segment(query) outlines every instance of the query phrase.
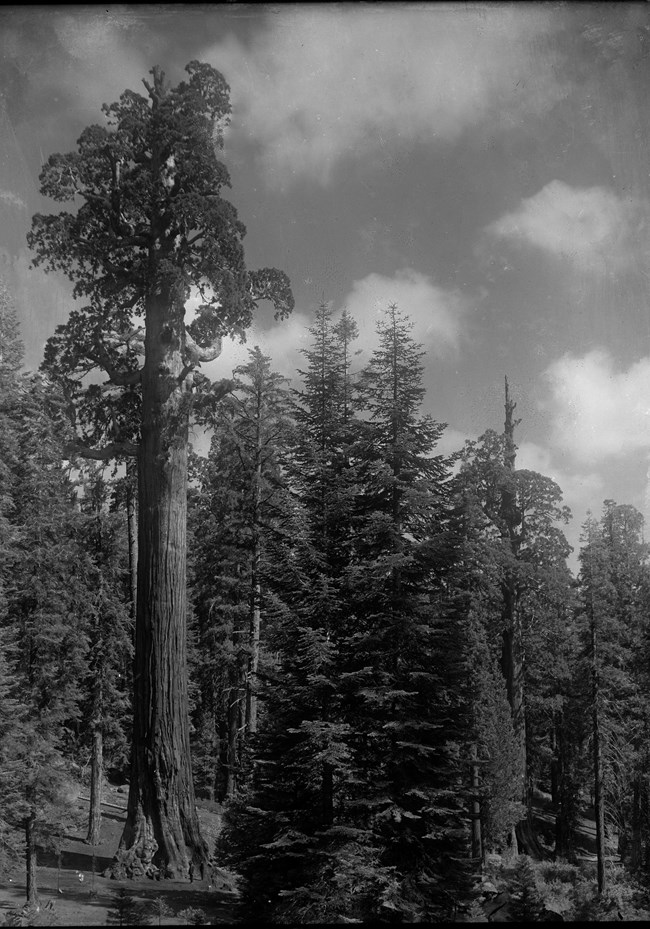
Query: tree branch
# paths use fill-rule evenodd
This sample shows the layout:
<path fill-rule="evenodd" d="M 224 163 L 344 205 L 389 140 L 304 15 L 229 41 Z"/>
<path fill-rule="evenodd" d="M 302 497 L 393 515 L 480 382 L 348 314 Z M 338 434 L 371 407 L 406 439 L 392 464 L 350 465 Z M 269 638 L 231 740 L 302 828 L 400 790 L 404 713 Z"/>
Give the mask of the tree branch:
<path fill-rule="evenodd" d="M 135 457 L 138 453 L 138 446 L 133 443 L 110 443 L 99 448 L 91 448 L 78 441 L 66 445 L 63 450 L 64 456 L 70 458 L 79 457 L 101 461 L 106 461 L 118 457 Z"/>
<path fill-rule="evenodd" d="M 205 348 L 200 347 L 186 329 L 186 343 L 185 347 L 188 360 L 191 365 L 197 365 L 203 362 L 207 362 L 215 360 L 221 354 L 222 348 L 222 342 L 221 338 L 217 338 L 211 345 Z"/>
<path fill-rule="evenodd" d="M 110 371 L 105 368 L 104 369 L 109 376 L 109 382 L 119 387 L 131 386 L 140 383 L 142 372 L 141 368 L 131 371 L 126 372 Z"/>

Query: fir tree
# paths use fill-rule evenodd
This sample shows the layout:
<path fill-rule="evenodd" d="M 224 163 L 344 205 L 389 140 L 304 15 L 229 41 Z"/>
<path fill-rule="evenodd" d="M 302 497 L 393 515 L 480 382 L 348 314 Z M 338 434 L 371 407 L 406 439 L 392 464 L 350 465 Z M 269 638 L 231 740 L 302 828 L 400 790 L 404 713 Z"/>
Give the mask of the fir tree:
<path fill-rule="evenodd" d="M 444 427 L 419 412 L 425 390 L 422 385 L 422 348 L 410 337 L 411 323 L 392 304 L 378 326 L 379 344 L 362 376 L 360 386 L 365 419 L 357 447 L 360 487 L 353 533 L 355 557 L 347 573 L 345 592 L 346 609 L 352 620 L 347 638 L 341 645 L 349 718 L 355 722 L 350 743 L 364 783 L 363 795 L 354 799 L 380 846 L 382 864 L 395 869 L 396 885 L 384 905 L 407 919 L 427 919 L 453 912 L 457 885 L 451 877 L 452 860 L 468 855 L 468 817 L 463 820 L 461 761 L 453 735 L 465 709 L 454 696 L 457 674 L 437 672 L 443 655 L 450 659 L 457 630 L 445 617 L 441 604 L 441 583 L 446 569 L 444 550 L 449 541 L 446 482 L 450 463 L 433 452 Z"/>
<path fill-rule="evenodd" d="M 196 659 L 193 664 L 198 684 L 194 711 L 198 775 L 209 794 L 232 798 L 241 784 L 245 754 L 258 729 L 259 674 L 266 660 L 264 650 L 266 616 L 278 547 L 282 548 L 283 526 L 291 510 L 281 464 L 291 425 L 289 401 L 284 378 L 271 370 L 270 361 L 256 346 L 249 354 L 249 362 L 235 369 L 232 391 L 209 421 L 214 433 L 207 461 L 194 460 L 197 481 L 190 497 L 190 521 L 194 551 L 192 572 L 195 610 Z"/>

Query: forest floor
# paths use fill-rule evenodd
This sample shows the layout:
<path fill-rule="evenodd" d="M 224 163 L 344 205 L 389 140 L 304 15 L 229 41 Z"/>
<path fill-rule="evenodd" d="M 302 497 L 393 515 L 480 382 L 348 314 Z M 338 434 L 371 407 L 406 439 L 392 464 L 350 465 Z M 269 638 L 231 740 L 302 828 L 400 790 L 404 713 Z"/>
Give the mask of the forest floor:
<path fill-rule="evenodd" d="M 578 861 L 587 862 L 596 862 L 597 858 L 596 845 L 596 834 L 595 811 L 593 805 L 585 805 L 578 821 L 576 851 Z M 546 848 L 552 849 L 554 844 L 555 816 L 552 810 L 552 796 L 536 789 L 533 800 L 533 815 L 536 829 L 543 839 Z M 616 842 L 611 839 L 606 844 L 606 860 L 616 863 L 620 861 L 620 857 L 615 850 Z"/>
<path fill-rule="evenodd" d="M 174 915 L 151 918 L 151 925 L 184 925 L 185 919 L 178 915 L 188 908 L 201 909 L 206 915 L 205 924 L 230 924 L 234 922 L 238 893 L 234 876 L 225 870 L 219 870 L 211 877 L 212 882 L 136 881 L 120 881 L 103 877 L 102 873 L 111 863 L 119 844 L 125 819 L 128 788 L 106 785 L 103 796 L 101 842 L 94 849 L 84 842 L 85 829 L 63 838 L 60 868 L 55 853 L 39 850 L 37 880 L 41 910 L 52 914 L 54 925 L 87 926 L 121 924 L 115 910 L 116 895 L 122 887 L 140 904 L 150 904 L 162 899 Z M 25 904 L 25 876 L 18 871 L 11 878 L 0 875 L 0 925 L 10 911 L 19 909 Z M 203 834 L 211 850 L 221 825 L 219 804 L 198 800 L 197 805 Z M 80 823 L 88 817 L 88 791 L 82 787 L 76 802 Z M 52 911 L 43 910 L 52 900 Z"/>
<path fill-rule="evenodd" d="M 52 902 L 52 924 L 68 926 L 94 926 L 120 923 L 115 908 L 117 892 L 123 887 L 137 903 L 149 904 L 162 899 L 171 911 L 171 915 L 151 918 L 152 925 L 182 925 L 187 922 L 180 913 L 190 908 L 199 909 L 205 913 L 206 923 L 226 925 L 235 923 L 238 895 L 235 877 L 224 869 L 213 874 L 212 882 L 134 881 L 119 881 L 101 876 L 111 863 L 119 843 L 126 815 L 127 787 L 105 786 L 102 808 L 101 842 L 94 849 L 84 842 L 85 828 L 78 829 L 63 840 L 60 866 L 54 852 L 39 851 L 37 879 L 41 908 Z M 16 872 L 12 879 L 0 874 L 0 925 L 11 910 L 20 910 L 25 901 L 24 873 Z M 544 847 L 550 853 L 553 845 L 554 823 L 550 796 L 536 790 L 534 801 L 534 821 Z M 596 861 L 596 835 L 593 808 L 585 807 L 580 821 L 578 858 L 586 864 Z M 199 800 L 197 806 L 204 836 L 212 849 L 221 825 L 221 811 L 218 804 Z M 75 803 L 79 824 L 88 820 L 88 790 L 81 788 Z M 502 912 L 488 917 L 491 922 L 507 919 L 507 906 Z M 610 861 L 618 861 L 618 855 L 611 854 Z"/>

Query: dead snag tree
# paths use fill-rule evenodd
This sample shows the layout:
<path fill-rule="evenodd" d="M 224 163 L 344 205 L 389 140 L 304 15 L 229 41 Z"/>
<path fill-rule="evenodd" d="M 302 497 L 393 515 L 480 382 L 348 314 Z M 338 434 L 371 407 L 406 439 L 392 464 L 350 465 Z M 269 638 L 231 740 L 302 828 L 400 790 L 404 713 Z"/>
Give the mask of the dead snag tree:
<path fill-rule="evenodd" d="M 146 97 L 127 89 L 116 103 L 103 106 L 104 124 L 85 128 L 73 153 L 51 155 L 41 172 L 41 193 L 60 203 L 73 203 L 75 210 L 34 216 L 28 239 L 37 265 L 66 274 L 74 285 L 73 295 L 86 305 L 74 310 L 47 345 L 45 366 L 66 387 L 80 436 L 75 452 L 95 459 L 135 456 L 138 462 L 138 560 L 132 763 L 128 813 L 117 864 L 123 874 L 159 873 L 175 879 L 188 878 L 191 863 L 200 868 L 208 855 L 196 814 L 190 764 L 185 660 L 186 588 L 186 493 L 188 428 L 195 392 L 202 390 L 217 398 L 220 390 L 195 371 L 200 363 L 218 357 L 222 336 L 243 336 L 260 298 L 272 301 L 278 318 L 291 312 L 293 299 L 287 276 L 272 268 L 250 273 L 245 266 L 242 240 L 246 232 L 233 206 L 220 195 L 230 183 L 227 170 L 217 157 L 230 111 L 229 88 L 222 75 L 207 64 L 193 61 L 185 69 L 190 77 L 171 88 L 157 66 L 144 82 Z M 188 324 L 185 306 L 192 290 L 199 297 L 195 318 Z M 95 368 L 108 377 L 100 386 L 83 378 Z"/>

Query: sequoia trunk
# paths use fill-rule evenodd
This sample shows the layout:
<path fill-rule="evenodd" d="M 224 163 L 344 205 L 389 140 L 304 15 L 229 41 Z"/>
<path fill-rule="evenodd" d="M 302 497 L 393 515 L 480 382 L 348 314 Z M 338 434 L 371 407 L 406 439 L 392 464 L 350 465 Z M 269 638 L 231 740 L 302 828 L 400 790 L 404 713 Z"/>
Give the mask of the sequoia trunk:
<path fill-rule="evenodd" d="M 131 615 L 135 620 L 137 605 L 137 526 L 136 503 L 136 488 L 137 474 L 133 474 L 134 468 L 133 459 L 128 459 L 126 465 L 126 501 L 128 548 L 129 580 L 129 588 Z"/>
<path fill-rule="evenodd" d="M 195 804 L 190 757 L 186 668 L 186 512 L 187 448 L 190 396 L 190 385 L 183 375 L 184 309 L 181 301 L 161 294 L 147 303 L 145 362 L 142 377 L 142 429 L 139 464 L 138 563 L 136 633 L 134 668 L 134 727 L 128 812 L 116 869 L 130 876 L 157 874 L 175 879 L 188 879 L 191 861 L 200 868 L 207 861 L 207 848 L 201 836 Z"/>

